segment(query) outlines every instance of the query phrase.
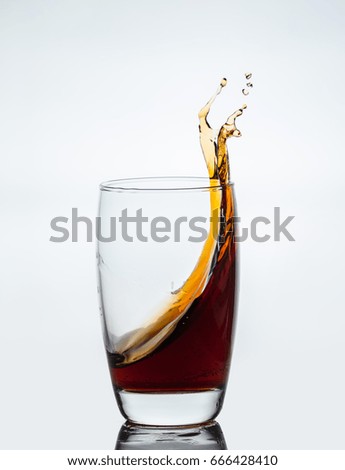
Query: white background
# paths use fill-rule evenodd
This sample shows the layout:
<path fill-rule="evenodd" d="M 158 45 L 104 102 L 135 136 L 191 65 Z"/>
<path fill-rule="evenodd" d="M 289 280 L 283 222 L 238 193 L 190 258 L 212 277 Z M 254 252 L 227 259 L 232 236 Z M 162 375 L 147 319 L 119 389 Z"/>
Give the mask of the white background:
<path fill-rule="evenodd" d="M 283 216 L 296 215 L 290 227 L 297 242 L 242 243 L 241 250 L 241 284 L 238 331 L 229 387 L 223 411 L 219 417 L 229 448 L 331 449 L 344 448 L 344 314 L 343 171 L 344 4 L 341 0 L 317 1 L 298 0 L 196 1 L 42 0 L 0 0 L 0 15 L 1 289 L 0 355 L 1 359 L 0 446 L 4 449 L 112 449 L 123 420 L 114 401 L 103 348 L 96 293 L 95 248 L 92 243 L 50 243 L 50 220 L 59 214 L 70 218 L 72 206 L 91 218 L 96 215 L 99 181 L 128 176 L 185 174 L 207 175 L 198 142 L 197 113 L 224 75 L 230 83 L 218 100 L 210 120 L 217 126 L 242 103 L 243 72 L 252 71 L 254 88 L 247 100 L 248 108 L 238 124 L 244 136 L 231 142 L 231 164 L 243 226 L 254 215 L 272 216 L 274 206 L 281 206 Z"/>

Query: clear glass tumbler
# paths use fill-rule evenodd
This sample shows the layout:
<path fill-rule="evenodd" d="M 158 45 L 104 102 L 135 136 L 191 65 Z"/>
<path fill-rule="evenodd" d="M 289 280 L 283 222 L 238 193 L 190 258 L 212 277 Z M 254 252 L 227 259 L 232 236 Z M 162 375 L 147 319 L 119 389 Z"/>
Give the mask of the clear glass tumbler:
<path fill-rule="evenodd" d="M 221 409 L 228 378 L 236 317 L 236 244 L 234 240 L 234 225 L 235 207 L 233 185 L 211 186 L 209 178 L 169 177 L 165 178 L 143 178 L 111 181 L 101 184 L 99 211 L 97 223 L 98 244 L 97 251 L 99 279 L 100 307 L 105 345 L 113 385 L 118 405 L 124 417 L 134 423 L 157 426 L 182 426 L 206 422 L 216 417 Z"/>

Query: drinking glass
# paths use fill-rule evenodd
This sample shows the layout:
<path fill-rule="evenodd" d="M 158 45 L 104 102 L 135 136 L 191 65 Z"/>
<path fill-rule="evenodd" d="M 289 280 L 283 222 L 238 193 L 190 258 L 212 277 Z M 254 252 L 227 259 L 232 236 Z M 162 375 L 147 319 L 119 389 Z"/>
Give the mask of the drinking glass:
<path fill-rule="evenodd" d="M 237 246 L 234 239 L 234 225 L 235 207 L 233 184 L 218 186 L 210 183 L 208 178 L 177 177 L 111 180 L 100 185 L 99 214 L 97 220 L 97 248 L 100 306 L 104 340 L 113 387 L 119 408 L 125 418 L 134 423 L 155 426 L 183 426 L 203 423 L 215 418 L 221 409 L 227 384 L 234 336 L 236 315 L 236 256 Z"/>

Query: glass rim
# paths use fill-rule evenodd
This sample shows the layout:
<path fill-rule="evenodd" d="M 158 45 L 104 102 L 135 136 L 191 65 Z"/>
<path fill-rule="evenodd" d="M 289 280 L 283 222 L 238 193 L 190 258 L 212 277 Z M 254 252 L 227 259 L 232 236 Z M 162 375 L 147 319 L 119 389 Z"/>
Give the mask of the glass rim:
<path fill-rule="evenodd" d="M 224 185 L 217 185 L 211 186 L 209 177 L 195 176 L 151 176 L 149 177 L 123 178 L 105 181 L 100 183 L 99 187 L 101 191 L 114 192 L 122 192 L 130 191 L 128 192 L 165 191 L 202 191 L 219 190 L 234 185 L 234 182 L 229 182 Z M 157 186 L 158 182 L 168 183 L 170 181 L 176 183 L 174 184 L 169 184 L 165 186 Z M 181 184 L 175 184 L 179 181 Z M 182 184 L 183 181 L 186 184 Z"/>

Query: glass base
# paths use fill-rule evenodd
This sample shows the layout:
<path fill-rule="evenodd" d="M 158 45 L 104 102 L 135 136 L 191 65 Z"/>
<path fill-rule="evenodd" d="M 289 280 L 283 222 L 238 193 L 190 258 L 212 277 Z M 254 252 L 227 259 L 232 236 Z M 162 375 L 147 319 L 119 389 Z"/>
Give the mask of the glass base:
<path fill-rule="evenodd" d="M 220 411 L 222 406 L 225 391 L 218 389 L 196 392 L 158 393 L 146 393 L 130 392 L 122 390 L 115 390 L 116 398 L 120 409 L 124 417 L 133 423 L 154 426 L 184 426 L 203 423 L 214 419 Z"/>
<path fill-rule="evenodd" d="M 135 450 L 227 450 L 227 446 L 225 440 L 221 427 L 217 422 L 213 421 L 198 425 L 178 427 L 170 426 L 163 426 L 159 427 L 138 425 L 127 421 L 121 428 L 117 440 L 115 450 L 124 450 L 128 451 Z"/>

